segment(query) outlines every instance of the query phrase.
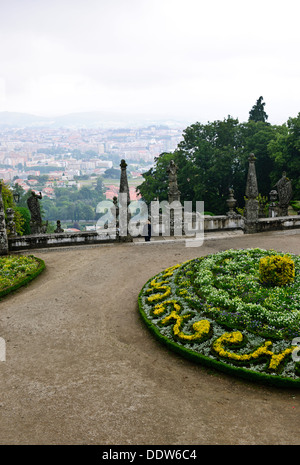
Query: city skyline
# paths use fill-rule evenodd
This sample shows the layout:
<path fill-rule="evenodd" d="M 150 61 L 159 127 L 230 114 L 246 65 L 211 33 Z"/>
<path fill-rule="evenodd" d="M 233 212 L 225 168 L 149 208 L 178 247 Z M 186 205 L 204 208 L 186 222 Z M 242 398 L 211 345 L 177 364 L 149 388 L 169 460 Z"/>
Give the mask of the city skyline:
<path fill-rule="evenodd" d="M 277 1 L 253 1 L 248 4 L 236 0 L 203 2 L 198 0 L 187 0 L 183 3 L 178 0 L 114 0 L 60 1 L 13 0 L 1 3 L 0 28 L 0 111 L 27 113 L 40 116 L 57 116 L 79 112 L 102 111 L 134 116 L 138 115 L 189 122 L 204 122 L 225 118 L 229 115 L 242 121 L 247 120 L 251 108 L 259 97 L 263 96 L 270 124 L 282 124 L 299 113 L 300 105 L 299 83 L 300 63 L 297 59 L 299 47 L 298 4 L 295 0 L 287 0 L 283 5 Z"/>

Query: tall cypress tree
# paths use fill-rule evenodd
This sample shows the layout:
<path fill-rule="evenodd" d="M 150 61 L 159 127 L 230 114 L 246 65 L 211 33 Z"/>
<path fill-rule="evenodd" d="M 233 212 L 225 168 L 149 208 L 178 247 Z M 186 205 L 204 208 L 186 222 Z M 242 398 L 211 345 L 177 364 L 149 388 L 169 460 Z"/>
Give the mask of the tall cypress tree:
<path fill-rule="evenodd" d="M 263 97 L 261 96 L 256 102 L 256 103 L 252 108 L 249 113 L 249 121 L 253 121 L 257 122 L 259 121 L 266 122 L 266 121 L 268 118 L 268 116 L 264 110 L 265 103 L 263 101 Z"/>

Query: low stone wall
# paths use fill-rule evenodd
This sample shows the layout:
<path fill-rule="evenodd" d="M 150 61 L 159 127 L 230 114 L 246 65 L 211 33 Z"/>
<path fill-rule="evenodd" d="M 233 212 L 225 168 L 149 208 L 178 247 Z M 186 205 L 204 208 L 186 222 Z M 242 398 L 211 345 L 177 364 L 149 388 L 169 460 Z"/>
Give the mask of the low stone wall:
<path fill-rule="evenodd" d="M 8 238 L 9 251 L 28 250 L 33 249 L 94 244 L 103 244 L 120 242 L 107 234 L 106 236 L 101 236 L 95 231 L 85 231 L 87 232 L 59 233 L 34 235 L 11 237 Z M 224 215 L 222 216 L 204 216 L 204 233 L 220 231 L 244 230 L 245 220 L 240 214 L 233 217 Z M 269 218 L 260 218 L 255 225 L 256 232 L 260 232 L 282 230 L 287 230 L 300 228 L 300 215 L 298 216 L 293 216 Z"/>
<path fill-rule="evenodd" d="M 108 237 L 103 238 L 102 236 L 98 235 L 96 231 L 89 232 L 45 234 L 13 237 L 8 238 L 9 250 L 10 251 L 33 249 L 64 246 L 83 245 L 89 244 L 110 243 L 114 243 L 115 240 Z"/>
<path fill-rule="evenodd" d="M 288 230 L 293 229 L 300 228 L 300 215 L 296 216 L 288 216 L 280 217 L 266 218 L 262 218 L 258 219 L 257 226 L 257 232 L 271 231 L 280 230 Z"/>
<path fill-rule="evenodd" d="M 108 234 L 105 236 L 101 236 L 95 231 L 85 231 L 87 232 L 58 233 L 9 237 L 8 239 L 9 251 L 28 250 L 32 249 L 58 247 L 92 244 L 96 244 L 115 243 L 120 241 L 114 239 Z M 204 231 L 207 232 L 219 231 L 223 230 L 225 231 L 237 229 L 243 229 L 243 218 L 239 215 L 232 217 L 225 216 L 205 216 L 204 221 Z M 164 231 L 161 230 L 161 235 L 164 235 Z"/>
<path fill-rule="evenodd" d="M 225 231 L 229 230 L 244 229 L 244 219 L 241 215 L 231 216 L 223 215 L 218 216 L 204 216 L 204 230 L 205 232 L 225 230 Z"/>

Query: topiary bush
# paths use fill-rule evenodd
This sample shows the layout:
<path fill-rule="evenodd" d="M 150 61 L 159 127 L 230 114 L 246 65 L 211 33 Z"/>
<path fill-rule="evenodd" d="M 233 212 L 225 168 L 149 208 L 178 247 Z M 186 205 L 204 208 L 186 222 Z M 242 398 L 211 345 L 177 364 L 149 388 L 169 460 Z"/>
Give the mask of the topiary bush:
<path fill-rule="evenodd" d="M 290 284 L 294 281 L 295 277 L 295 268 L 294 261 L 290 257 L 286 255 L 282 256 L 276 255 L 272 255 L 261 258 L 259 264 L 259 272 L 260 282 L 265 285 L 272 286 L 284 286 Z"/>

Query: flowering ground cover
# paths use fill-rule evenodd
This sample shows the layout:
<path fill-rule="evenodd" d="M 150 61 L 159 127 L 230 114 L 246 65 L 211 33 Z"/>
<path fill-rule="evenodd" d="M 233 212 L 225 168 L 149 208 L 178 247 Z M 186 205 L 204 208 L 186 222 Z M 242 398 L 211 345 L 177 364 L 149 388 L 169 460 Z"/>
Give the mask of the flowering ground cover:
<path fill-rule="evenodd" d="M 139 296 L 139 308 L 141 316 L 155 336 L 170 348 L 193 360 L 233 374 L 257 381 L 284 386 L 300 387 L 300 307 L 300 256 L 256 248 L 255 249 L 229 250 L 185 262 L 163 271 L 148 281 L 143 287 Z"/>
<path fill-rule="evenodd" d="M 17 256 L 12 255 L 10 256 L 6 256 L 0 257 L 0 297 L 2 297 L 13 291 L 26 284 L 33 279 L 42 272 L 45 267 L 44 261 L 38 258 L 31 255 L 29 256 Z"/>

